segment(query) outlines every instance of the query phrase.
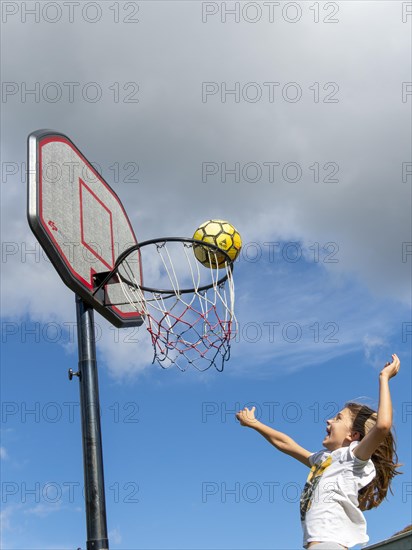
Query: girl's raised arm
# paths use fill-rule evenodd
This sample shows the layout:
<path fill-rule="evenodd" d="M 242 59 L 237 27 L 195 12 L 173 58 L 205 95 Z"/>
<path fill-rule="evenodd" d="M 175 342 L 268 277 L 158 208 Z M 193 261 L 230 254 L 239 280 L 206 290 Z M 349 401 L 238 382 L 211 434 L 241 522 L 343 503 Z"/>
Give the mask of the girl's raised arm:
<path fill-rule="evenodd" d="M 237 413 L 236 417 L 240 422 L 241 425 L 253 428 L 259 433 L 276 448 L 282 452 L 294 458 L 309 467 L 312 467 L 308 459 L 313 453 L 305 449 L 299 445 L 291 438 L 287 435 L 272 428 L 264 424 L 255 418 L 255 406 L 250 409 L 246 407 Z"/>
<path fill-rule="evenodd" d="M 400 361 L 397 355 L 393 354 L 391 363 L 388 362 L 380 373 L 379 378 L 379 402 L 377 414 L 377 419 L 376 423 L 358 444 L 354 450 L 354 455 L 361 460 L 368 460 L 383 441 L 391 429 L 392 423 L 392 405 L 389 387 L 389 380 L 398 373 L 400 366 Z"/>

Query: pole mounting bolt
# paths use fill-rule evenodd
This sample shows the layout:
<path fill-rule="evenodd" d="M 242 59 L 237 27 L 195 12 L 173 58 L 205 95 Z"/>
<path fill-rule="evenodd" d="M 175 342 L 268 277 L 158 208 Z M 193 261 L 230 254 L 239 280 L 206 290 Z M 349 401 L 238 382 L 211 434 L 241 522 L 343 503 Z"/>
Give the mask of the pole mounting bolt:
<path fill-rule="evenodd" d="M 80 378 L 80 371 L 75 372 L 70 368 L 68 371 L 68 376 L 69 380 L 72 380 L 73 376 L 76 376 Z"/>

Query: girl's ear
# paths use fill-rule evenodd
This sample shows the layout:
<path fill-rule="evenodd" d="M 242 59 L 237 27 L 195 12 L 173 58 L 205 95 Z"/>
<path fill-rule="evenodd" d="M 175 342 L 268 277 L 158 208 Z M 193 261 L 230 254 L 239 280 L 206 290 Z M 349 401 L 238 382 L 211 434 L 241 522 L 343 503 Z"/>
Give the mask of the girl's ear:
<path fill-rule="evenodd" d="M 360 441 L 361 437 L 361 436 L 360 432 L 356 431 L 353 431 L 351 435 L 352 441 Z"/>

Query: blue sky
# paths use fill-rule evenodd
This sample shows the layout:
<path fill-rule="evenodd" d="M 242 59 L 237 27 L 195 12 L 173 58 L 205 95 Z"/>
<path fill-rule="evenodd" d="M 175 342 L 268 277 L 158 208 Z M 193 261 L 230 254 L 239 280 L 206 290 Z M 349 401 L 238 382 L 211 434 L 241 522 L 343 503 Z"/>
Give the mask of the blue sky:
<path fill-rule="evenodd" d="M 380 508 L 366 514 L 371 542 L 381 540 L 410 523 L 411 480 L 409 467 L 411 456 L 410 341 L 402 342 L 401 325 L 408 320 L 408 309 L 374 299 L 374 309 L 386 331 L 371 332 L 368 344 L 363 331 L 357 340 L 352 334 L 353 312 L 336 316 L 316 315 L 322 308 L 322 300 L 313 301 L 311 318 L 320 321 L 320 342 L 314 342 L 314 330 L 310 331 L 306 315 L 285 317 L 281 310 L 256 321 L 246 310 L 240 313 L 239 324 L 248 327 L 241 341 L 233 344 L 233 357 L 221 374 L 212 370 L 202 373 L 149 366 L 137 377 L 116 378 L 108 368 L 98 341 L 98 352 L 108 524 L 111 548 L 240 548 L 299 548 L 301 537 L 297 500 L 307 474 L 306 467 L 273 449 L 260 435 L 237 424 L 233 413 L 246 404 L 255 404 L 261 420 L 290 435 L 311 451 L 321 448 L 326 419 L 334 415 L 347 399 L 361 398 L 372 406 L 376 406 L 379 368 L 394 350 L 401 356 L 402 371 L 391 383 L 399 455 L 405 473 L 394 480 L 394 494 Z M 3 333 L 2 414 L 3 548 L 67 548 L 84 545 L 85 531 L 79 401 L 77 378 L 69 383 L 66 370 L 77 367 L 76 349 L 64 349 L 52 332 L 46 333 L 27 318 L 18 325 L 19 334 L 11 335 L 11 323 Z M 294 277 L 304 279 L 313 270 L 322 281 L 322 266 L 306 262 L 280 264 L 291 287 Z M 237 262 L 237 287 L 253 286 L 255 264 Z M 355 300 L 362 292 L 349 280 L 341 290 L 349 301 Z M 139 343 L 125 342 L 120 330 L 118 346 L 131 346 L 133 354 L 139 355 Z M 331 344 L 329 331 L 321 333 L 326 321 L 339 325 Z M 271 338 L 263 332 L 267 321 L 279 323 Z M 337 291 L 329 299 L 330 313 L 342 299 Z M 115 332 L 105 331 L 101 339 L 114 338 Z M 295 331 L 301 326 L 302 339 L 295 342 Z M 262 330 L 261 340 L 257 340 L 257 326 Z M 290 288 L 282 277 L 284 293 Z M 288 322 L 284 339 L 279 335 Z M 308 297 L 303 294 L 299 302 L 304 303 Z M 239 347 L 244 357 L 237 357 Z M 61 338 L 69 341 L 69 333 Z"/>
<path fill-rule="evenodd" d="M 221 549 L 229 550 L 298 549 L 302 545 L 297 498 L 308 474 L 304 466 L 272 448 L 260 435 L 238 425 L 233 415 L 240 406 L 255 404 L 261 420 L 288 434 L 309 450 L 320 450 L 326 422 L 347 400 L 359 398 L 376 407 L 379 371 L 393 352 L 401 358 L 401 372 L 391 383 L 399 457 L 405 473 L 394 480 L 394 496 L 366 515 L 371 544 L 411 524 L 411 262 L 411 102 L 410 15 L 408 2 L 282 2 L 270 12 L 267 3 L 151 2 L 101 2 L 70 12 L 64 3 L 34 3 L 35 14 L 24 13 L 26 3 L 9 3 L 2 20 L 2 138 L 1 236 L 2 240 L 1 319 L 2 323 L 1 402 L 2 547 L 7 550 L 86 548 L 78 379 L 68 381 L 67 369 L 77 370 L 75 299 L 42 252 L 26 221 L 26 137 L 37 128 L 53 128 L 68 135 L 120 196 L 140 241 L 166 235 L 191 236 L 198 225 L 209 218 L 228 219 L 241 232 L 244 246 L 235 268 L 236 304 L 239 332 L 224 372 L 164 370 L 153 364 L 150 343 L 144 329 L 115 329 L 96 313 L 97 342 L 108 524 L 111 548 L 122 550 Z M 234 16 L 222 12 L 233 7 Z"/>

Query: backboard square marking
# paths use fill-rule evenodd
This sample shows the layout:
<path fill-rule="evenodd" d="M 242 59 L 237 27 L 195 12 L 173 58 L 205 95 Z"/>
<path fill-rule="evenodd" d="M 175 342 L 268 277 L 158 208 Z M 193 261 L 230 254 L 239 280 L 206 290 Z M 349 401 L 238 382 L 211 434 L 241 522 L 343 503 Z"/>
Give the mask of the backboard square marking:
<path fill-rule="evenodd" d="M 79 180 L 80 206 L 81 241 L 84 246 L 110 270 L 114 267 L 115 260 L 114 253 L 113 222 L 112 217 L 112 213 L 86 184 L 80 177 Z M 97 244 L 104 241 L 105 245 Z M 88 213 L 87 217 L 84 212 Z"/>

